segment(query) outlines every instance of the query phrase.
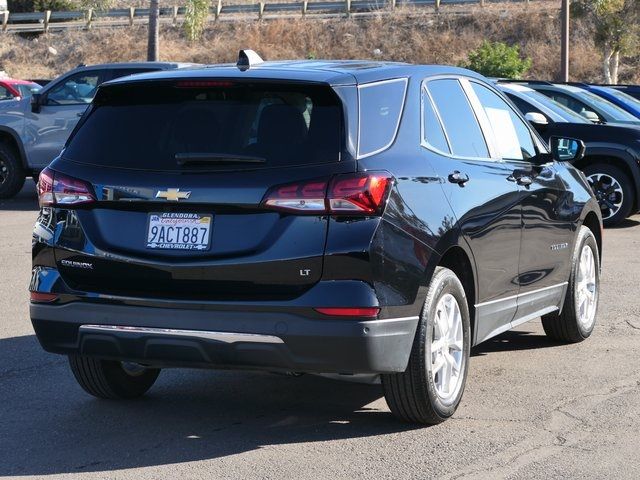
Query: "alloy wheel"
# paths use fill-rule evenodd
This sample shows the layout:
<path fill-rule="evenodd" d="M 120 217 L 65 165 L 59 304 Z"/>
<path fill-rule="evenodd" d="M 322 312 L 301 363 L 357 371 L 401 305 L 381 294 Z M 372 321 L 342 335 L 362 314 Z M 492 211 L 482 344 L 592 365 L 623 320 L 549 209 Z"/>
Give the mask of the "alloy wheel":
<path fill-rule="evenodd" d="M 438 302 L 436 307 L 428 361 L 430 362 L 432 379 L 438 396 L 444 403 L 455 399 L 462 385 L 464 366 L 463 341 L 463 325 L 462 316 L 458 302 L 454 296 L 447 292 Z"/>
<path fill-rule="evenodd" d="M 122 368 L 124 372 L 128 375 L 132 377 L 138 377 L 143 375 L 147 370 L 144 366 L 137 363 L 131 362 L 126 362 L 122 361 L 124 362 L 120 362 Z"/>
<path fill-rule="evenodd" d="M 598 294 L 597 290 L 595 258 L 592 248 L 588 245 L 584 245 L 581 251 L 578 268 L 576 283 L 576 293 L 578 320 L 585 330 L 590 330 L 595 319 L 595 315 L 597 307 Z"/>
<path fill-rule="evenodd" d="M 0 185 L 4 183 L 8 179 L 9 173 L 8 168 L 4 160 L 0 159 Z"/>
<path fill-rule="evenodd" d="M 602 215 L 604 220 L 611 218 L 619 212 L 623 204 L 624 196 L 622 186 L 619 181 L 610 175 L 602 173 L 595 173 L 588 176 L 588 181 L 600 206 Z"/>

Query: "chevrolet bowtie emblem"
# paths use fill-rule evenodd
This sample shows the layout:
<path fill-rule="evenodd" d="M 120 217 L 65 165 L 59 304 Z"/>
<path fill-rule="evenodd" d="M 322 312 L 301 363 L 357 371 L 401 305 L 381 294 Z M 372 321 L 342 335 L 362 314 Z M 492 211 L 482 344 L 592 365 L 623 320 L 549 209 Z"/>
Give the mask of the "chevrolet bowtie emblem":
<path fill-rule="evenodd" d="M 163 198 L 169 201 L 177 201 L 183 199 L 188 199 L 191 193 L 190 191 L 186 192 L 180 192 L 180 188 L 169 188 L 165 191 L 158 191 L 155 198 Z"/>

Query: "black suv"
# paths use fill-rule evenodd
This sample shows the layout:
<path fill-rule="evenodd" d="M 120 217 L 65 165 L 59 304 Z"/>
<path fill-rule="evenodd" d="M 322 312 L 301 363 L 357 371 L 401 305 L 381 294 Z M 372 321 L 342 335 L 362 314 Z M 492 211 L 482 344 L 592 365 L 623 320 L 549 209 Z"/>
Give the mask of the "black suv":
<path fill-rule="evenodd" d="M 501 83 L 499 87 L 518 108 L 525 117 L 546 141 L 553 136 L 568 136 L 584 141 L 586 148 L 585 157 L 576 161 L 572 164 L 584 172 L 600 204 L 604 225 L 608 227 L 619 224 L 631 215 L 637 212 L 640 207 L 638 200 L 640 192 L 640 127 L 632 125 L 610 123 L 605 125 L 595 124 L 543 94 L 524 85 L 510 82 Z"/>
<path fill-rule="evenodd" d="M 596 317 L 602 236 L 600 211 L 583 174 L 560 160 L 572 160 L 583 153 L 581 141 L 552 138 L 552 152 L 498 91 L 480 75 L 452 67 L 345 61 L 260 62 L 257 55 L 244 51 L 238 64 L 140 75 L 104 83 L 63 152 L 40 176 L 39 197 L 42 209 L 34 231 L 30 314 L 37 335 L 45 350 L 69 356 L 72 371 L 83 389 L 100 398 L 138 397 L 151 387 L 163 367 L 241 368 L 342 375 L 379 374 L 391 412 L 410 422 L 437 423 L 452 415 L 461 399 L 467 374 L 470 347 L 526 321 L 542 317 L 545 330 L 553 339 L 575 343 L 591 335 Z"/>

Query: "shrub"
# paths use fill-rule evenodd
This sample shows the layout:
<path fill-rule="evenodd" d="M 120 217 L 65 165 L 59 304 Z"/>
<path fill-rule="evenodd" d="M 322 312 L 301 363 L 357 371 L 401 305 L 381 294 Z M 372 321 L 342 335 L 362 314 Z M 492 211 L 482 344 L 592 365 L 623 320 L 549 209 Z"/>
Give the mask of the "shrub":
<path fill-rule="evenodd" d="M 15 13 L 22 12 L 44 11 L 48 10 L 55 11 L 66 11 L 78 9 L 78 5 L 75 1 L 69 0 L 8 0 L 8 10 Z"/>
<path fill-rule="evenodd" d="M 210 0 L 188 0 L 186 7 L 185 17 L 183 26 L 187 39 L 194 42 L 202 38 L 206 25 L 209 13 L 210 4 Z"/>
<path fill-rule="evenodd" d="M 461 66 L 475 71 L 489 77 L 512 78 L 520 78 L 532 67 L 532 62 L 530 58 L 521 58 L 518 45 L 510 46 L 501 42 L 489 42 L 485 40 L 479 47 L 469 53 L 467 61 L 462 63 Z"/>

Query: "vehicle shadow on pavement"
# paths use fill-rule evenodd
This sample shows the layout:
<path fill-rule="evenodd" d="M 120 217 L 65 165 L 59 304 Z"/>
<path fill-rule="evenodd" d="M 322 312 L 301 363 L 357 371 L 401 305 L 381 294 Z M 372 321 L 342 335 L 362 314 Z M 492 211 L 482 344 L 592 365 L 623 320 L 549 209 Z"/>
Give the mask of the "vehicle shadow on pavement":
<path fill-rule="evenodd" d="M 527 350 L 556 347 L 561 344 L 550 339 L 545 335 L 527 331 L 512 330 L 503 333 L 472 348 L 471 351 L 471 356 L 482 356 L 496 352 Z"/>
<path fill-rule="evenodd" d="M 165 370 L 146 397 L 133 401 L 107 401 L 95 399 L 85 394 L 75 382 L 64 357 L 43 352 L 34 335 L 0 340 L 0 477 L 10 475 L 41 475 L 106 471 L 211 459 L 266 448 L 271 445 L 334 440 L 391 434 L 417 428 L 394 420 L 381 398 L 381 385 L 366 385 L 334 381 L 314 376 L 290 377 L 265 373 L 227 372 L 200 370 Z"/>
<path fill-rule="evenodd" d="M 637 220 L 632 218 L 627 218 L 620 223 L 616 225 L 611 227 L 607 227 L 607 229 L 624 229 L 634 227 L 640 225 L 640 221 Z"/>
<path fill-rule="evenodd" d="M 0 211 L 36 211 L 39 209 L 35 183 L 31 179 L 27 179 L 23 188 L 16 196 L 10 199 L 0 199 Z"/>

